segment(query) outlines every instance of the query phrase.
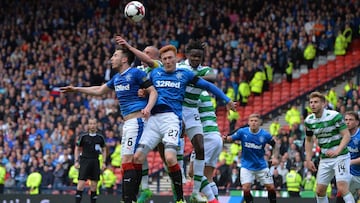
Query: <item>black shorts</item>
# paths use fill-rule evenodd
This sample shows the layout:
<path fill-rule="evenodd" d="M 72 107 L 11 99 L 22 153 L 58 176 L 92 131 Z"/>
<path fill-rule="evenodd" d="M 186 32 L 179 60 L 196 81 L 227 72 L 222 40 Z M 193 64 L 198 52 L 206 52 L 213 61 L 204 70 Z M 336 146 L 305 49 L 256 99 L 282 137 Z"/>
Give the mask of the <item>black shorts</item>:
<path fill-rule="evenodd" d="M 95 158 L 92 159 L 80 157 L 80 164 L 79 175 L 78 179 L 81 180 L 91 180 L 98 181 L 100 178 L 100 168 L 99 159 Z"/>

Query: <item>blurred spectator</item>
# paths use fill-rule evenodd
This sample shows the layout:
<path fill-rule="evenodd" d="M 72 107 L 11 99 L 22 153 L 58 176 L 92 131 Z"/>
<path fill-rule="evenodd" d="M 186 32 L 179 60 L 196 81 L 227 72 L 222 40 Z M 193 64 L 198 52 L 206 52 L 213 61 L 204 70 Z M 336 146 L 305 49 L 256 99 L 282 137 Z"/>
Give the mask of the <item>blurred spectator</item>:
<path fill-rule="evenodd" d="M 231 175 L 227 172 L 225 173 L 221 172 L 225 169 L 222 170 L 218 168 L 216 169 L 215 170 L 215 174 L 213 179 L 218 188 L 219 192 L 219 194 L 224 194 L 224 193 L 226 190 L 226 185 L 228 181 L 229 175 Z M 227 171 L 226 169 L 225 171 Z"/>
<path fill-rule="evenodd" d="M 6 170 L 2 163 L 0 163 L 0 194 L 3 194 L 4 192 L 4 187 L 6 175 Z"/>
<path fill-rule="evenodd" d="M 53 171 L 52 171 L 50 166 L 46 165 L 42 168 L 44 169 L 40 172 L 42 177 L 41 187 L 45 189 L 52 189 L 53 187 L 54 180 L 54 176 Z M 45 190 L 44 189 L 44 193 L 49 194 L 49 191 Z"/>
<path fill-rule="evenodd" d="M 54 179 L 53 184 L 53 188 L 56 189 L 61 190 L 64 185 L 64 174 L 65 174 L 64 170 L 62 166 L 62 163 L 58 162 L 53 172 Z"/>
<path fill-rule="evenodd" d="M 40 193 L 40 186 L 42 181 L 42 177 L 41 175 L 35 167 L 31 167 L 30 173 L 27 178 L 26 185 L 26 186 L 28 189 L 28 194 L 33 195 L 41 194 Z"/>
<path fill-rule="evenodd" d="M 237 190 L 241 189 L 240 174 L 240 169 L 238 168 L 233 168 L 231 172 L 231 174 L 228 181 L 228 189 L 235 190 Z"/>
<path fill-rule="evenodd" d="M 290 61 L 292 60 L 290 59 L 288 59 L 287 62 L 285 71 L 286 75 L 286 78 L 287 82 L 291 83 L 293 78 L 293 73 L 294 63 Z"/>
<path fill-rule="evenodd" d="M 16 187 L 21 188 L 26 188 L 26 182 L 28 175 L 26 171 L 26 167 L 25 169 L 24 167 L 20 169 L 19 173 L 15 176 L 16 186 Z"/>
<path fill-rule="evenodd" d="M 77 169 L 73 164 L 70 168 L 68 175 L 69 180 L 70 178 L 70 184 L 68 185 L 72 186 L 76 186 L 78 182 L 79 170 L 80 169 Z"/>
<path fill-rule="evenodd" d="M 279 118 L 275 118 L 273 122 L 271 123 L 269 127 L 269 131 L 272 136 L 278 136 L 279 132 L 281 127 L 279 122 Z"/>
<path fill-rule="evenodd" d="M 107 165 L 105 170 L 104 171 L 102 175 L 103 177 L 103 185 L 105 186 L 106 190 L 106 194 L 114 194 L 114 185 L 115 187 L 117 177 L 116 177 L 114 173 L 111 165 Z"/>
<path fill-rule="evenodd" d="M 252 93 L 256 96 L 260 96 L 263 91 L 264 82 L 266 82 L 266 76 L 263 70 L 259 68 L 257 68 L 254 77 L 251 79 L 250 84 L 250 88 Z"/>
<path fill-rule="evenodd" d="M 295 123 L 299 124 L 301 120 L 301 116 L 300 112 L 297 108 L 297 107 L 293 105 L 286 113 L 285 117 L 285 121 L 287 122 L 290 127 L 291 128 L 294 123 L 295 125 Z"/>
<path fill-rule="evenodd" d="M 334 89 L 335 88 L 330 88 L 330 89 L 327 94 L 326 97 L 326 99 L 332 107 L 332 109 L 335 109 L 336 105 L 337 107 L 338 98 L 337 94 Z"/>
<path fill-rule="evenodd" d="M 115 150 L 113 152 L 110 156 L 111 161 L 111 165 L 116 168 L 120 168 L 121 166 L 122 161 L 121 154 L 121 150 L 122 146 L 121 144 L 121 140 L 118 140 L 117 138 L 116 143 Z"/>
<path fill-rule="evenodd" d="M 308 69 L 308 70 L 313 69 L 314 62 L 316 55 L 316 48 L 314 44 L 312 43 L 314 42 L 308 41 L 305 47 L 304 52 L 304 62 Z"/>
<path fill-rule="evenodd" d="M 311 171 L 308 171 L 306 175 L 303 179 L 302 182 L 302 186 L 304 191 L 313 191 L 313 189 L 315 186 L 316 179 L 314 175 L 313 175 Z"/>
<path fill-rule="evenodd" d="M 273 172 L 273 175 L 274 185 L 277 191 L 280 191 L 282 188 L 284 182 L 283 178 L 279 173 L 276 167 Z"/>
<path fill-rule="evenodd" d="M 227 118 L 229 121 L 229 131 L 230 133 L 234 131 L 235 130 L 235 126 L 237 121 L 240 117 L 239 113 L 240 112 L 236 111 L 229 110 L 229 112 Z"/>
<path fill-rule="evenodd" d="M 295 165 L 293 165 L 289 168 L 291 168 L 289 172 L 286 176 L 287 191 L 288 191 L 290 197 L 300 197 L 300 192 L 302 180 L 302 176 L 298 173 L 296 169 L 298 167 Z"/>
<path fill-rule="evenodd" d="M 341 31 L 342 30 L 338 30 L 336 38 L 335 37 L 334 54 L 337 56 L 342 56 L 346 54 L 346 39 Z"/>
<path fill-rule="evenodd" d="M 240 78 L 240 82 L 239 86 L 238 91 L 240 106 L 246 106 L 248 102 L 248 98 L 251 94 L 251 92 L 249 84 L 245 77 L 244 76 L 241 80 Z"/>

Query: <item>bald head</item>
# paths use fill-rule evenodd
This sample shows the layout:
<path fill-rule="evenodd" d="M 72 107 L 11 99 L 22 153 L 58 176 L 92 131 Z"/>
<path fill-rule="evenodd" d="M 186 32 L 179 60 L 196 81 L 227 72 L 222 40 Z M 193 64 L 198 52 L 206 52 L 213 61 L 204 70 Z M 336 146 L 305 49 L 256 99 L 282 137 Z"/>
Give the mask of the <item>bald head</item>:
<path fill-rule="evenodd" d="M 144 50 L 143 52 L 148 55 L 151 59 L 155 60 L 159 60 L 159 55 L 160 57 L 159 51 L 156 47 L 152 46 L 147 46 Z"/>

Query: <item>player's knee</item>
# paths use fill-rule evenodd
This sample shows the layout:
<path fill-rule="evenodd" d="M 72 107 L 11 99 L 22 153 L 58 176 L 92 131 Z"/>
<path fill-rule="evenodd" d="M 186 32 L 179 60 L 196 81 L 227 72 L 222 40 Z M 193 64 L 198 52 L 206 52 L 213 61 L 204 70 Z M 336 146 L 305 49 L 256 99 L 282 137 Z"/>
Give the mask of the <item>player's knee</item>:
<path fill-rule="evenodd" d="M 132 162 L 133 159 L 133 155 L 123 155 L 122 159 L 122 163 L 128 163 Z"/>
<path fill-rule="evenodd" d="M 326 195 L 326 190 L 318 189 L 317 187 L 316 191 L 316 195 L 319 197 L 325 197 Z"/>
<path fill-rule="evenodd" d="M 165 159 L 168 166 L 172 166 L 176 164 L 177 162 L 177 157 L 169 154 L 165 156 Z"/>
<path fill-rule="evenodd" d="M 337 189 L 339 193 L 343 196 L 347 194 L 349 192 L 349 188 L 346 182 L 337 182 Z"/>
<path fill-rule="evenodd" d="M 134 154 L 133 158 L 133 162 L 137 164 L 142 164 L 145 160 L 145 155 L 142 153 L 144 152 L 138 151 Z"/>
<path fill-rule="evenodd" d="M 270 185 L 266 185 L 267 192 L 268 191 L 275 191 L 275 186 L 272 184 L 268 184 Z"/>

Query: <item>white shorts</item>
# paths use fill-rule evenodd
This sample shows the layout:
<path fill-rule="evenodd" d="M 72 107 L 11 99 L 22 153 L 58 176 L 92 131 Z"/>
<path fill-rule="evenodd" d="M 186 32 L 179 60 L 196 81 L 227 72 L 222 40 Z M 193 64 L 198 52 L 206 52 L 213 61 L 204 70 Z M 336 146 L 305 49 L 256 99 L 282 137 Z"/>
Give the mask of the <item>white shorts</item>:
<path fill-rule="evenodd" d="M 134 118 L 128 120 L 124 122 L 123 129 L 123 133 L 121 142 L 122 146 L 122 152 L 121 150 L 122 155 L 133 155 L 138 145 L 145 126 L 144 119 L 140 118 Z"/>
<path fill-rule="evenodd" d="M 168 146 L 180 147 L 180 142 L 181 126 L 182 122 L 177 115 L 171 112 L 165 113 L 160 113 L 150 116 L 148 120 L 142 136 L 141 137 L 139 144 L 143 145 L 152 150 L 161 142 L 163 143 L 165 148 Z"/>
<path fill-rule="evenodd" d="M 350 154 L 345 154 L 347 155 L 342 155 L 335 158 L 331 158 L 321 159 L 319 164 L 317 176 L 317 183 L 320 184 L 324 185 L 328 185 L 335 175 L 336 181 L 345 181 L 349 183 L 351 179 L 350 168 Z"/>
<path fill-rule="evenodd" d="M 210 166 L 215 168 L 218 160 L 218 158 L 221 152 L 223 147 L 223 143 L 222 138 L 221 138 L 219 133 L 213 132 L 211 133 L 206 133 L 204 136 L 204 142 L 205 166 Z"/>
<path fill-rule="evenodd" d="M 198 108 L 194 108 L 183 106 L 182 108 L 182 112 L 183 118 L 185 125 L 185 132 L 191 141 L 195 135 L 200 134 L 202 135 L 203 133 L 203 128 L 201 123 L 200 116 L 198 110 Z"/>
<path fill-rule="evenodd" d="M 349 189 L 352 194 L 356 196 L 357 196 L 356 193 L 357 195 L 357 190 L 359 190 L 360 188 L 360 176 L 353 176 L 353 174 L 350 182 L 350 184 Z"/>
<path fill-rule="evenodd" d="M 255 171 L 249 170 L 245 168 L 241 168 L 240 173 L 240 180 L 242 184 L 249 183 L 253 184 L 255 179 L 261 183 L 262 185 L 269 184 L 274 184 L 272 175 L 269 169 L 270 168 L 261 169 L 263 170 Z"/>

